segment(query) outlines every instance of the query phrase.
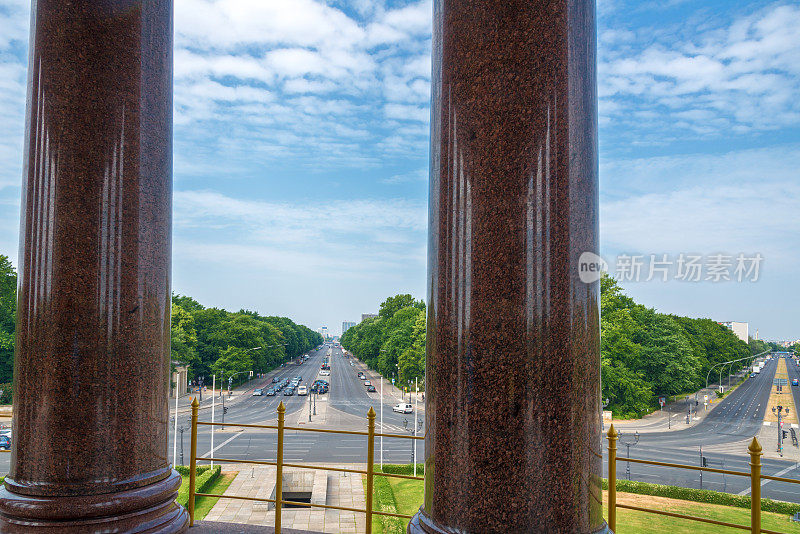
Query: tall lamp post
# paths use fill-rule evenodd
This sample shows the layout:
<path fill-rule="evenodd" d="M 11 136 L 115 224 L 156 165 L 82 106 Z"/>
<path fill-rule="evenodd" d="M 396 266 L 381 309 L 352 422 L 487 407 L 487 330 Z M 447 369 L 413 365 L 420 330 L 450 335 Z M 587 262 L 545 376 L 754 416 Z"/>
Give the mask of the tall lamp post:
<path fill-rule="evenodd" d="M 782 443 L 783 435 L 782 422 L 781 420 L 783 416 L 789 414 L 789 408 L 778 405 L 776 410 L 776 407 L 772 407 L 773 414 L 777 414 L 778 422 L 778 430 L 777 451 L 782 457 Z"/>
<path fill-rule="evenodd" d="M 638 444 L 640 437 L 638 431 L 635 431 L 633 441 L 626 441 L 628 442 L 622 440 L 622 432 L 618 433 L 619 438 L 619 443 L 620 443 L 626 446 L 626 451 L 627 458 L 630 458 L 630 447 Z M 629 461 L 626 461 L 626 476 L 627 480 L 630 480 L 630 465 Z"/>

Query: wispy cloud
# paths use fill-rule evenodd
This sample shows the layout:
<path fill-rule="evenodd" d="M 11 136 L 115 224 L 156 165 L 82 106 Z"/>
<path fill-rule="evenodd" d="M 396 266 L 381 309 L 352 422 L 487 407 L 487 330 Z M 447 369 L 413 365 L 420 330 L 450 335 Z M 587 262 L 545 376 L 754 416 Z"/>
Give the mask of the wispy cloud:
<path fill-rule="evenodd" d="M 777 3 L 736 19 L 726 25 L 710 26 L 708 21 L 697 22 L 693 32 L 653 34 L 642 29 L 635 40 L 634 32 L 621 29 L 601 32 L 600 94 L 603 101 L 604 124 L 623 126 L 617 134 L 624 138 L 636 138 L 640 143 L 659 144 L 680 138 L 719 138 L 795 126 L 800 120 L 800 18 L 800 6 Z M 642 113 L 652 111 L 658 119 L 648 120 Z M 690 33 L 688 39 L 678 36 Z"/>

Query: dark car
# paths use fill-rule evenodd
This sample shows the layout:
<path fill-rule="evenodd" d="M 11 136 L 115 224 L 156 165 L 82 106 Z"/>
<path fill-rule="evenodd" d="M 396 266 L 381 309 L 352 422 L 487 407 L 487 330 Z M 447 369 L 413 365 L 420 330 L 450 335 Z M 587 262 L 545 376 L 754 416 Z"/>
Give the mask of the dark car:
<path fill-rule="evenodd" d="M 294 394 L 294 390 L 291 388 L 287 388 L 284 393 L 284 396 L 291 396 Z"/>
<path fill-rule="evenodd" d="M 278 377 L 275 377 L 272 379 L 272 383 L 277 383 L 279 382 L 279 378 Z"/>
<path fill-rule="evenodd" d="M 267 396 L 275 396 L 276 392 L 275 389 L 268 389 L 266 393 Z"/>
<path fill-rule="evenodd" d="M 370 392 L 376 392 L 376 390 L 375 386 L 371 385 L 367 387 L 367 391 Z"/>
<path fill-rule="evenodd" d="M 0 436 L 0 449 L 10 449 L 11 447 L 11 440 L 8 436 L 4 435 Z"/>

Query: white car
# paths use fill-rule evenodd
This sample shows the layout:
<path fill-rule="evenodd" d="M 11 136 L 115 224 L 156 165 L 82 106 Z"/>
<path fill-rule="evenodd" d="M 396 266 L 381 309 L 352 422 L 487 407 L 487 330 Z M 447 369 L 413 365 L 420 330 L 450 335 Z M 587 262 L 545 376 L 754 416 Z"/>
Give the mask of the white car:
<path fill-rule="evenodd" d="M 413 405 L 411 404 L 401 404 L 403 403 L 395 405 L 393 408 L 393 412 L 406 413 L 413 413 Z"/>
<path fill-rule="evenodd" d="M 365 380 L 363 383 L 363 385 L 367 387 L 371 385 L 371 382 L 369 380 Z"/>
<path fill-rule="evenodd" d="M 305 386 L 299 386 L 297 390 L 297 395 L 299 396 L 303 396 L 307 395 L 307 387 Z"/>
<path fill-rule="evenodd" d="M 261 389 L 255 389 L 252 394 L 252 396 L 263 396 L 263 390 Z"/>
<path fill-rule="evenodd" d="M 331 374 L 330 370 L 321 370 L 319 373 L 320 376 L 328 376 Z"/>

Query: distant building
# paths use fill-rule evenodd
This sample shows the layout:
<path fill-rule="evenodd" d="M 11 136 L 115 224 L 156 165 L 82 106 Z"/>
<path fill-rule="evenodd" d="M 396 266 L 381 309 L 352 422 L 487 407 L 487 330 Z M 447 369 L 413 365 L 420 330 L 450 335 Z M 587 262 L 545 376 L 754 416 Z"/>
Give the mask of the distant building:
<path fill-rule="evenodd" d="M 366 313 L 368 314 L 362 314 L 361 319 L 362 322 L 367 319 L 371 318 L 375 318 L 378 317 L 378 314 Z"/>
<path fill-rule="evenodd" d="M 718 323 L 725 326 L 731 330 L 737 337 L 746 343 L 749 341 L 749 324 L 746 322 L 737 322 L 729 321 L 727 322 L 722 322 Z"/>
<path fill-rule="evenodd" d="M 342 329 L 341 331 L 342 335 L 350 328 L 356 326 L 356 322 L 347 321 L 343 321 L 342 324 Z"/>
<path fill-rule="evenodd" d="M 328 330 L 327 326 L 322 326 L 322 327 L 318 329 L 318 333 L 324 338 L 326 339 L 329 337 Z"/>

